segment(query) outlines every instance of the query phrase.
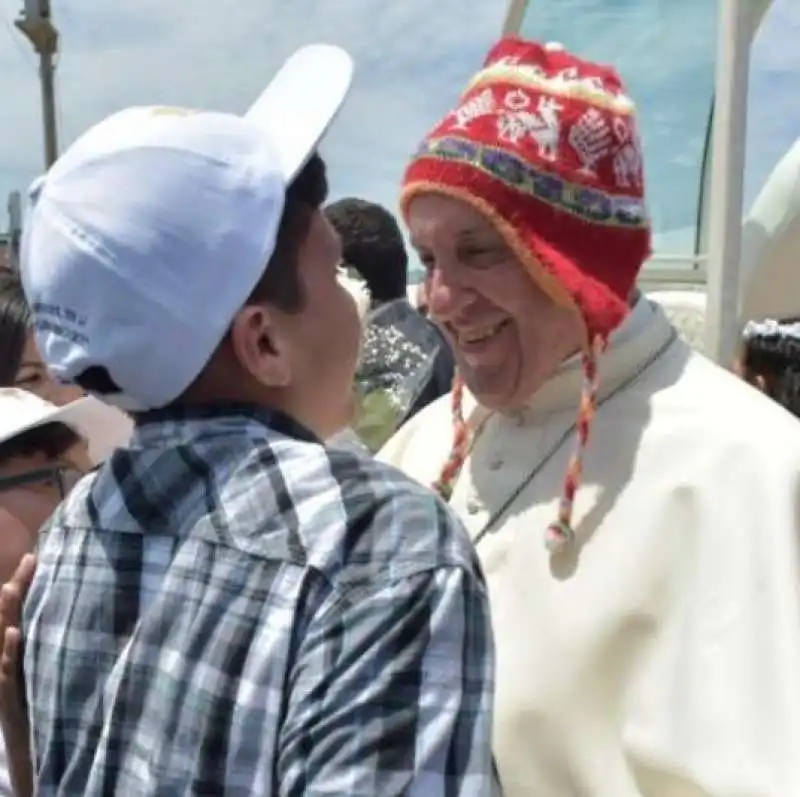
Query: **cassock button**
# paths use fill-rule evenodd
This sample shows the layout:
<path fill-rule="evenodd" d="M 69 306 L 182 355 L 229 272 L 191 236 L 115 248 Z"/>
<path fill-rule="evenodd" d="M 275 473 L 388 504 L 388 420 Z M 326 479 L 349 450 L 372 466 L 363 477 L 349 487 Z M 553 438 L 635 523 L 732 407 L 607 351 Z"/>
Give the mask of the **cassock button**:
<path fill-rule="evenodd" d="M 477 497 L 472 497 L 468 499 L 466 507 L 468 514 L 473 515 L 477 514 L 484 507 Z"/>

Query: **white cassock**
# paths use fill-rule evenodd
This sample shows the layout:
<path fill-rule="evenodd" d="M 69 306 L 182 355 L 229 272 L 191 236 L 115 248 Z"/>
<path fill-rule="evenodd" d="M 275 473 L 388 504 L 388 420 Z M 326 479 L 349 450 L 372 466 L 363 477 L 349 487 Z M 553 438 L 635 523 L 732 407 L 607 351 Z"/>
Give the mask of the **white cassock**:
<path fill-rule="evenodd" d="M 574 423 L 580 386 L 579 362 L 571 361 L 514 417 L 487 414 L 471 397 L 464 407 L 472 426 L 485 422 L 450 500 L 474 539 L 488 580 L 498 654 L 495 747 L 505 797 L 800 797 L 800 583 L 798 537 L 800 505 L 800 424 L 782 408 L 678 341 L 662 310 L 642 299 L 601 360 L 601 407 L 595 418 L 575 507 L 578 554 L 548 554 L 543 543 L 544 530 L 554 517 L 573 438 L 558 446 Z M 388 443 L 379 456 L 424 483 L 433 482 L 450 448 L 452 433 L 448 396 L 421 412 Z"/>

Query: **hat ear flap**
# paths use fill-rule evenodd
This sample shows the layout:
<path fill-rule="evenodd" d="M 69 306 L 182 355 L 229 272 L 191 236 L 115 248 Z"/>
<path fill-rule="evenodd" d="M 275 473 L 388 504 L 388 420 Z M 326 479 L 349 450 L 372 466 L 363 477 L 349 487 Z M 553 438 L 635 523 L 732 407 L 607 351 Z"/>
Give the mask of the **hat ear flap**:
<path fill-rule="evenodd" d="M 598 372 L 598 360 L 607 343 L 601 336 L 595 336 L 590 349 L 584 353 L 582 358 L 583 382 L 580 404 L 576 424 L 576 432 L 575 449 L 570 459 L 564 481 L 557 519 L 546 528 L 545 545 L 552 553 L 574 542 L 575 534 L 572 522 L 574 499 L 582 477 L 583 459 L 597 407 L 597 396 L 599 383 Z"/>
<path fill-rule="evenodd" d="M 450 396 L 451 404 L 451 414 L 453 426 L 453 441 L 449 455 L 440 472 L 439 477 L 431 487 L 445 500 L 450 500 L 456 482 L 468 455 L 471 441 L 471 436 L 463 414 L 463 402 L 464 382 L 457 373 L 454 378 Z"/>

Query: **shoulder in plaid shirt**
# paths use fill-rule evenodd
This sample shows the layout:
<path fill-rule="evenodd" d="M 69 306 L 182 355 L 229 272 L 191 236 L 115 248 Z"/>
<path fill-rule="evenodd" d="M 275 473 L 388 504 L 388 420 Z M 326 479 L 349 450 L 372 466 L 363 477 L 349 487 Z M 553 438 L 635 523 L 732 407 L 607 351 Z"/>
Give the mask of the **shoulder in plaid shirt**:
<path fill-rule="evenodd" d="M 41 546 L 39 568 L 24 611 L 26 688 L 31 707 L 38 797 L 57 795 L 205 795 L 311 797 L 315 795 L 480 797 L 494 793 L 490 747 L 494 663 L 486 589 L 467 536 L 437 498 L 395 471 L 362 455 L 325 448 L 290 420 L 241 407 L 152 414 L 140 424 L 130 448 L 117 452 L 98 472 L 83 480 L 51 520 Z"/>

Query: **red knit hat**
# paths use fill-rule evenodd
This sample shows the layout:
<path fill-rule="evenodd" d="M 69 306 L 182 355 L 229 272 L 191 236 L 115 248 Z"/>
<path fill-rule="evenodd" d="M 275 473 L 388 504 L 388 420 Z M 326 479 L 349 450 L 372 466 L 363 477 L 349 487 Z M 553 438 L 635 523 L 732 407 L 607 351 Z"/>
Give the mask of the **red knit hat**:
<path fill-rule="evenodd" d="M 548 544 L 552 548 L 572 539 L 572 504 L 580 476 L 583 449 L 587 441 L 596 398 L 596 357 L 628 313 L 630 295 L 641 267 L 650 253 L 650 227 L 644 200 L 642 161 L 634 108 L 615 69 L 582 60 L 557 45 L 542 45 L 517 38 L 505 38 L 492 48 L 481 71 L 471 80 L 456 109 L 447 114 L 426 137 L 404 175 L 400 204 L 404 215 L 414 195 L 433 192 L 451 196 L 472 205 L 495 225 L 533 279 L 558 304 L 576 309 L 585 324 L 586 336 L 583 363 L 586 378 L 577 422 L 577 446 L 567 474 L 558 519 L 549 529 Z M 460 410 L 462 386 L 458 382 L 453 389 L 453 410 L 456 429 L 453 451 L 436 487 L 446 494 L 465 459 L 469 444 Z"/>

